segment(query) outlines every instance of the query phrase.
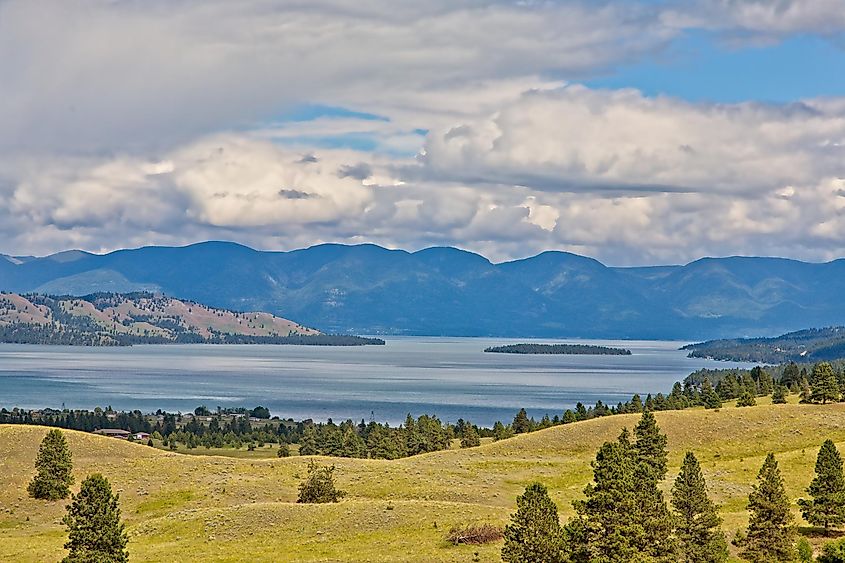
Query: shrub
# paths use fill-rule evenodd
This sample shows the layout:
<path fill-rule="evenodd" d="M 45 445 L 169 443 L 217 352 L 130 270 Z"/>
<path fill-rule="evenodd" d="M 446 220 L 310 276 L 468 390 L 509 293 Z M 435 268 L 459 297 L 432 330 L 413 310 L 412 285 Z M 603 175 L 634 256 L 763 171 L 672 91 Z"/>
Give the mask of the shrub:
<path fill-rule="evenodd" d="M 277 451 L 277 457 L 281 458 L 290 456 L 290 448 L 288 444 L 284 442 L 281 442 Z"/>
<path fill-rule="evenodd" d="M 845 563 L 845 539 L 841 539 L 836 541 L 826 543 L 823 547 L 821 555 L 817 559 L 818 563 Z"/>
<path fill-rule="evenodd" d="M 736 403 L 737 407 L 747 407 L 756 405 L 756 400 L 753 395 L 752 396 L 749 392 L 745 392 L 739 396 Z"/>
<path fill-rule="evenodd" d="M 802 563 L 813 563 L 813 551 L 812 547 L 809 542 L 806 538 L 803 537 L 799 539 L 796 545 L 796 549 L 798 557 L 798 560 Z"/>
<path fill-rule="evenodd" d="M 477 524 L 460 527 L 453 527 L 446 536 L 446 540 L 455 545 L 463 544 L 478 545 L 498 541 L 503 537 L 503 530 L 499 527 L 485 523 L 483 524 Z"/>
<path fill-rule="evenodd" d="M 298 503 L 327 503 L 338 502 L 346 493 L 336 488 L 334 474 L 335 466 L 321 466 L 312 460 L 308 466 L 308 475 L 299 486 L 299 490 Z"/>

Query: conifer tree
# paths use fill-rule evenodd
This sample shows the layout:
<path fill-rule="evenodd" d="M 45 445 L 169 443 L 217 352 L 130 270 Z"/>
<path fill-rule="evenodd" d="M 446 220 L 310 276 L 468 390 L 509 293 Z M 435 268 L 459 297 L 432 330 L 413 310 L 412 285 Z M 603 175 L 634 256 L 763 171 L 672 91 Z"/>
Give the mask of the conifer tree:
<path fill-rule="evenodd" d="M 784 488 L 784 482 L 773 454 L 769 452 L 757 478 L 757 482 L 749 496 L 748 509 L 750 513 L 749 523 L 741 554 L 745 558 L 753 562 L 792 561 L 795 555 L 793 545 L 795 534 L 789 499 Z"/>
<path fill-rule="evenodd" d="M 815 476 L 807 490 L 812 499 L 802 499 L 798 501 L 803 517 L 813 525 L 822 525 L 827 531 L 831 526 L 835 527 L 845 523 L 845 476 L 843 476 L 843 461 L 834 443 L 830 440 L 826 440 L 820 448 L 815 467 Z"/>
<path fill-rule="evenodd" d="M 335 466 L 320 466 L 313 460 L 309 462 L 307 477 L 299 484 L 299 492 L 297 503 L 329 503 L 338 502 L 347 492 L 336 489 L 334 474 Z"/>
<path fill-rule="evenodd" d="M 70 553 L 63 559 L 63 563 L 124 563 L 128 561 L 128 553 L 126 549 L 128 539 L 120 519 L 119 494 L 113 494 L 108 480 L 100 474 L 92 474 L 82 482 L 79 494 L 73 496 L 73 500 L 67 507 L 67 513 L 63 520 L 69 531 L 69 540 L 64 546 Z"/>
<path fill-rule="evenodd" d="M 531 425 L 526 412 L 524 408 L 521 408 L 515 417 L 513 421 L 512 426 L 514 433 L 518 434 L 528 432 L 531 430 Z"/>
<path fill-rule="evenodd" d="M 754 396 L 747 391 L 745 391 L 738 397 L 736 405 L 738 407 L 747 407 L 756 405 L 756 400 Z"/>
<path fill-rule="evenodd" d="M 836 376 L 830 363 L 826 362 L 814 364 L 812 372 L 812 383 L 811 400 L 814 402 L 820 402 L 824 404 L 828 402 L 834 402 L 838 400 L 840 396 L 840 390 Z"/>
<path fill-rule="evenodd" d="M 46 500 L 58 500 L 67 498 L 70 494 L 69 486 L 73 483 L 72 470 L 72 456 L 63 433 L 57 429 L 51 429 L 42 441 L 36 458 L 35 465 L 37 473 L 28 486 L 28 492 L 31 497 Z"/>
<path fill-rule="evenodd" d="M 713 389 L 709 379 L 705 378 L 702 384 L 701 393 L 701 400 L 705 408 L 710 409 L 716 409 L 721 408 L 722 404 L 721 398 L 717 392 Z"/>
<path fill-rule="evenodd" d="M 308 455 L 317 455 L 320 453 L 317 445 L 317 435 L 315 427 L 312 425 L 308 425 L 304 431 L 300 441 L 299 454 L 303 456 Z"/>
<path fill-rule="evenodd" d="M 562 562 L 563 535 L 556 506 L 549 496 L 546 487 L 539 483 L 532 483 L 527 486 L 523 494 L 517 498 L 517 511 L 511 517 L 510 523 L 505 527 L 504 534 L 505 543 L 502 549 L 502 560 L 511 563 L 529 563 L 540 562 L 557 563 Z"/>
<path fill-rule="evenodd" d="M 673 486 L 671 502 L 675 512 L 676 534 L 680 542 L 681 552 L 686 563 L 716 563 L 726 561 L 728 556 L 727 543 L 724 535 L 720 528 L 721 520 L 713 503 L 707 496 L 705 483 L 699 463 L 692 452 L 687 452 L 680 472 Z"/>
<path fill-rule="evenodd" d="M 781 384 L 787 387 L 791 387 L 794 384 L 799 384 L 801 376 L 798 366 L 795 362 L 789 362 L 784 369 L 780 381 Z"/>
<path fill-rule="evenodd" d="M 634 447 L 638 463 L 644 463 L 656 482 L 662 481 L 665 477 L 667 470 L 667 454 L 666 450 L 667 440 L 666 434 L 661 434 L 656 422 L 654 415 L 651 411 L 644 411 L 634 431 L 636 440 Z"/>
<path fill-rule="evenodd" d="M 467 448 L 479 446 L 481 443 L 479 435 L 474 426 L 469 422 L 464 430 L 463 436 L 461 440 L 461 448 Z"/>
<path fill-rule="evenodd" d="M 772 404 L 783 404 L 787 403 L 787 388 L 780 384 L 775 384 L 774 390 L 772 394 Z"/>
<path fill-rule="evenodd" d="M 799 397 L 801 403 L 808 403 L 812 401 L 812 392 L 808 381 L 806 375 L 802 375 L 799 384 L 799 390 L 800 388 Z M 802 368 L 802 374 L 806 371 Z"/>

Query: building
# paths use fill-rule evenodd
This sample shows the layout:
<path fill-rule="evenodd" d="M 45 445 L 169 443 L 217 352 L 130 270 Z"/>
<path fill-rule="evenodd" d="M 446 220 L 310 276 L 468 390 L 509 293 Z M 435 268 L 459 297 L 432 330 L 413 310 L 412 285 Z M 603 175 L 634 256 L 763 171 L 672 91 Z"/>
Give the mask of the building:
<path fill-rule="evenodd" d="M 131 434 L 129 431 L 120 429 L 101 429 L 93 431 L 96 434 L 127 440 Z"/>
<path fill-rule="evenodd" d="M 137 432 L 131 435 L 134 440 L 141 441 L 145 441 L 149 440 L 151 436 L 149 433 L 143 432 Z"/>

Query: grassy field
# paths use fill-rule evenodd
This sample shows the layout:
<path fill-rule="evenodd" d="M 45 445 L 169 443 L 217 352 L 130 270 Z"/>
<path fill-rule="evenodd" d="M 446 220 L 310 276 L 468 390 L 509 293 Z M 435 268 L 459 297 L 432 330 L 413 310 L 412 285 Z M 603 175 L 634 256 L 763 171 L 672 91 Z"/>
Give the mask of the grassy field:
<path fill-rule="evenodd" d="M 444 451 L 396 461 L 324 459 L 337 465 L 339 485 L 350 495 L 335 505 L 296 505 L 295 498 L 308 458 L 260 459 L 172 453 L 142 445 L 76 432 L 66 432 L 74 457 L 77 485 L 87 472 L 102 471 L 121 494 L 121 503 L 130 536 L 129 552 L 135 561 L 498 561 L 501 544 L 451 547 L 443 538 L 451 525 L 472 522 L 505 524 L 524 485 L 535 479 L 547 484 L 564 518 L 572 514 L 571 501 L 581 497 L 583 487 L 591 478 L 590 461 L 601 442 L 615 438 L 623 426 L 634 427 L 638 417 L 627 414 L 562 426 L 471 449 Z M 692 410 L 657 413 L 658 422 L 669 438 L 671 480 L 686 450 L 694 451 L 703 465 L 711 494 L 721 505 L 728 537 L 746 524 L 745 500 L 766 452 L 775 451 L 792 497 L 801 497 L 812 476 L 816 453 L 826 437 L 845 448 L 845 405 L 762 405 L 748 408 L 726 407 L 718 411 Z M 34 472 L 33 463 L 44 427 L 0 426 L 0 561 L 57 561 L 64 555 L 63 502 L 50 503 L 28 499 L 24 488 Z"/>

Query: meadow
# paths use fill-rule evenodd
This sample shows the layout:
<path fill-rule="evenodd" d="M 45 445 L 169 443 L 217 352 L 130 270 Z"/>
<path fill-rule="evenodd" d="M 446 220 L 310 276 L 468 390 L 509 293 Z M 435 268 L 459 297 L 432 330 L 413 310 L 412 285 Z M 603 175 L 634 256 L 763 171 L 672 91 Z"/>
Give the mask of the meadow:
<path fill-rule="evenodd" d="M 537 479 L 548 486 L 564 520 L 573 513 L 571 505 L 591 478 L 590 462 L 601 442 L 616 438 L 623 426 L 634 427 L 639 415 L 619 415 L 559 426 L 474 448 L 442 451 L 394 461 L 328 458 L 319 461 L 337 465 L 338 486 L 349 493 L 340 503 L 329 505 L 296 505 L 297 488 L 309 458 L 296 456 L 278 459 L 172 453 L 140 444 L 71 431 L 65 432 L 74 457 L 76 486 L 87 473 L 102 472 L 121 495 L 121 504 L 130 537 L 130 557 L 138 561 L 498 561 L 501 543 L 478 546 L 453 546 L 443 539 L 452 525 L 482 522 L 504 525 L 515 506 L 515 499 L 527 483 Z M 693 450 L 702 464 L 711 497 L 720 504 L 727 537 L 747 524 L 746 499 L 767 451 L 776 453 L 791 498 L 800 498 L 812 477 L 816 454 L 823 439 L 832 438 L 841 450 L 845 445 L 845 404 L 799 405 L 793 395 L 789 405 L 772 405 L 763 397 L 756 407 L 737 408 L 728 402 L 721 410 L 693 409 L 655 413 L 659 424 L 668 437 L 670 471 L 663 488 L 668 491 L 685 451 Z M 0 561 L 58 561 L 64 554 L 65 531 L 61 523 L 65 502 L 53 503 L 29 499 L 24 488 L 34 473 L 33 461 L 46 429 L 40 426 L 0 425 Z M 825 539 L 811 534 L 811 541 L 817 546 Z M 804 526 L 796 507 L 796 520 Z"/>

